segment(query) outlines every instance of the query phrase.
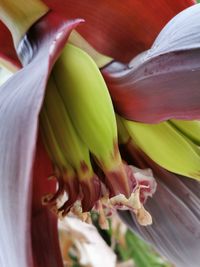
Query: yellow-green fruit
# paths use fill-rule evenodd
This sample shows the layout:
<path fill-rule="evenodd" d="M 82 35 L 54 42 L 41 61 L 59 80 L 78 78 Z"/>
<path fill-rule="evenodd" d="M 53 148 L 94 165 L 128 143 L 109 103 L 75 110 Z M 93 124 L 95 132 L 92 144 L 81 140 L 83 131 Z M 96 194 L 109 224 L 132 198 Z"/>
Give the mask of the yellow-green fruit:
<path fill-rule="evenodd" d="M 150 158 L 163 167 L 170 171 L 193 178 L 200 179 L 200 151 L 198 146 L 191 142 L 191 141 L 168 122 L 164 122 L 157 124 L 147 124 L 129 121 L 122 119 L 124 125 L 128 131 L 134 143 L 147 154 Z"/>
<path fill-rule="evenodd" d="M 117 126 L 118 132 L 118 142 L 120 145 L 123 144 L 127 144 L 130 138 L 130 136 L 122 121 L 120 116 L 118 114 L 114 114 L 116 115 Z"/>
<path fill-rule="evenodd" d="M 59 93 L 52 77 L 51 76 L 48 82 L 47 89 L 44 102 L 44 108 L 48 117 L 49 124 L 50 124 L 57 142 L 62 151 L 62 153 L 66 159 L 72 167 L 77 173 L 80 182 L 82 186 L 83 191 L 87 189 L 87 197 L 85 194 L 83 197 L 83 201 L 84 209 L 86 209 L 86 201 L 89 209 L 89 206 L 94 205 L 94 201 L 96 201 L 99 196 L 99 184 L 98 179 L 94 173 L 91 164 L 89 151 L 87 147 L 79 137 L 68 115 L 68 113 L 64 105 L 61 97 Z M 96 192 L 94 189 L 92 192 L 92 186 L 96 184 Z M 93 198 L 91 199 L 91 204 L 89 203 L 89 198 Z"/>
<path fill-rule="evenodd" d="M 58 188 L 57 192 L 53 195 L 48 195 L 43 198 L 43 203 L 52 204 L 50 203 L 54 202 L 66 189 L 68 194 L 68 201 L 59 209 L 65 212 L 69 210 L 78 197 L 79 192 L 77 176 L 73 168 L 67 161 L 61 149 L 58 144 L 48 118 L 48 116 L 45 107 L 43 106 L 40 116 L 40 129 L 43 139 L 44 144 L 49 155 L 53 162 L 56 167 L 56 172 L 58 183 Z"/>
<path fill-rule="evenodd" d="M 49 121 L 45 106 L 44 105 L 40 114 L 40 128 L 43 139 L 44 144 L 49 155 L 52 160 L 57 167 L 61 170 L 65 169 L 66 168 L 72 168 L 67 161 L 62 152 L 62 150 L 59 146 L 56 139 L 53 131 Z"/>
<path fill-rule="evenodd" d="M 59 91 L 62 97 L 71 119 L 77 131 L 92 153 L 102 160 L 110 157 L 110 153 L 112 153 L 114 143 L 117 139 L 117 132 L 115 116 L 111 99 L 104 81 L 96 65 L 90 57 L 82 50 L 71 45 L 67 45 L 63 51 L 61 56 L 56 63 L 53 72 L 57 84 L 59 88 Z"/>
<path fill-rule="evenodd" d="M 64 105 L 61 97 L 54 82 L 52 77 L 50 77 L 47 87 L 47 91 L 45 96 L 44 107 L 45 107 L 49 122 L 54 132 L 55 137 L 65 156 L 68 162 L 78 171 L 80 175 L 82 174 L 81 169 L 81 163 L 83 162 L 90 167 L 92 172 L 91 164 L 90 161 L 89 150 L 79 137 L 75 129 L 72 124 Z"/>
<path fill-rule="evenodd" d="M 200 145 L 200 121 L 196 120 L 192 121 L 176 120 L 170 120 L 171 123 L 176 127 L 185 135 L 195 143 L 198 145 Z"/>
<path fill-rule="evenodd" d="M 60 57 L 57 61 L 53 69 L 53 75 L 65 105 L 65 107 L 68 111 L 71 120 L 75 128 L 82 140 L 87 146 L 107 176 L 112 174 L 111 180 L 114 181 L 118 179 L 119 174 L 124 177 L 123 180 L 127 180 L 126 175 L 122 165 L 121 157 L 118 150 L 117 139 L 117 129 L 114 111 L 111 99 L 107 88 L 103 78 L 97 66 L 90 56 L 80 49 L 72 45 L 68 44 L 64 49 Z M 128 181 L 126 181 L 126 191 L 129 191 Z M 120 187 L 118 184 L 118 190 Z"/>

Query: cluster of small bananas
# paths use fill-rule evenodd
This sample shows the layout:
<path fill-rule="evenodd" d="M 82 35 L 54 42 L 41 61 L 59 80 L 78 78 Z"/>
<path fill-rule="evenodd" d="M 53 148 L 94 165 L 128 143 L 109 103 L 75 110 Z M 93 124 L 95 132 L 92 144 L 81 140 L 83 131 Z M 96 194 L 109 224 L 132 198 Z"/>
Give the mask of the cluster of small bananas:
<path fill-rule="evenodd" d="M 145 152 L 149 157 L 167 170 L 190 177 L 199 178 L 200 154 L 198 146 L 200 142 L 199 133 L 200 125 L 198 121 L 188 122 L 175 120 L 152 125 L 129 121 L 115 114 L 109 93 L 103 78 L 97 66 L 87 53 L 68 43 L 54 67 L 48 82 L 45 98 L 40 118 L 41 131 L 46 148 L 55 166 L 55 176 L 58 182 L 58 191 L 53 195 L 44 196 L 44 203 L 55 207 L 60 196 L 67 192 L 68 199 L 58 208 L 58 212 L 64 214 L 71 212 L 82 214 L 94 209 L 99 210 L 100 216 L 104 218 L 102 210 L 108 215 L 113 209 L 130 209 L 135 213 L 139 223 L 146 225 L 151 223 L 151 215 L 144 209 L 143 205 L 149 196 L 152 196 L 156 189 L 156 183 L 150 170 L 141 170 L 128 165 L 122 160 L 119 150 L 118 143 L 131 145 L 131 142 Z"/>
<path fill-rule="evenodd" d="M 200 176 L 200 121 L 171 120 L 156 124 L 148 124 L 135 122 L 126 120 L 119 116 L 117 116 L 120 143 L 125 144 L 129 143 L 130 147 L 132 142 L 132 144 L 138 147 L 148 155 L 151 159 L 164 168 L 170 171 L 181 175 L 199 180 Z"/>
<path fill-rule="evenodd" d="M 55 206 L 59 197 L 66 193 L 68 198 L 63 205 L 58 208 L 58 212 L 64 214 L 73 211 L 89 212 L 92 208 L 100 211 L 100 206 L 107 210 L 111 211 L 113 207 L 122 209 L 125 208 L 133 210 L 142 224 L 147 224 L 151 223 L 151 218 L 147 211 L 143 208 L 143 204 L 147 197 L 152 195 L 155 190 L 156 184 L 151 171 L 146 172 L 129 166 L 122 161 L 118 146 L 118 138 L 116 118 L 111 99 L 107 88 L 103 78 L 97 66 L 90 56 L 80 49 L 70 44 L 68 44 L 64 49 L 60 57 L 54 67 L 47 85 L 46 95 L 40 117 L 40 123 L 41 133 L 48 153 L 55 166 L 55 176 L 58 182 L 58 191 L 53 195 L 44 196 L 43 203 Z M 147 181 L 145 187 L 141 182 L 142 179 Z M 140 197 L 145 194 L 145 198 Z"/>

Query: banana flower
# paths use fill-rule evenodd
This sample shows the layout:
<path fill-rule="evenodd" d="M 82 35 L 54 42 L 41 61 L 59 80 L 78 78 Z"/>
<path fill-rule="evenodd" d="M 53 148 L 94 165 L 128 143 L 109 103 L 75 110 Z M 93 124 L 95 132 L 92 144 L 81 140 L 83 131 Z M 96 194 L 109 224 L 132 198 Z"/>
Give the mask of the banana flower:
<path fill-rule="evenodd" d="M 59 267 L 63 266 L 58 243 L 56 218 L 47 207 L 41 204 L 41 198 L 50 193 L 55 194 L 55 181 L 46 179 L 53 172 L 51 162 L 38 132 L 40 130 L 39 117 L 44 99 L 46 85 L 53 66 L 56 62 L 72 30 L 76 29 L 95 49 L 115 60 L 105 66 L 105 62 L 100 67 L 110 93 L 115 109 L 119 113 L 118 122 L 120 149 L 123 158 L 129 163 L 141 169 L 151 168 L 158 182 L 158 188 L 154 198 L 146 203 L 153 216 L 154 223 L 150 226 L 144 227 L 140 226 L 131 212 L 121 212 L 121 216 L 129 226 L 158 248 L 160 252 L 179 266 L 195 267 L 199 265 L 198 252 L 200 245 L 199 182 L 182 176 L 199 179 L 198 161 L 198 136 L 193 139 L 187 131 L 182 129 L 176 120 L 166 122 L 166 128 L 179 133 L 178 137 L 186 152 L 185 143 L 188 148 L 189 157 L 187 159 L 195 162 L 181 168 L 181 162 L 177 159 L 179 166 L 169 160 L 169 165 L 161 157 L 162 153 L 152 151 L 143 140 L 145 129 L 149 135 L 157 130 L 149 131 L 149 123 L 156 123 L 172 119 L 197 120 L 200 116 L 199 69 L 199 16 L 200 6 L 191 0 L 159 1 L 154 0 L 147 4 L 146 1 L 96 1 L 95 6 L 92 0 L 81 1 L 77 0 L 42 1 L 1 1 L 0 18 L 5 23 L 0 25 L 0 63 L 16 73 L 0 87 L 0 122 L 4 126 L 0 128 L 0 182 L 0 220 L 1 224 L 0 235 L 0 267 L 54 266 Z M 110 181 L 103 183 L 108 186 L 111 195 L 116 195 L 122 184 L 125 194 L 130 196 L 125 183 L 114 185 Z M 147 196 L 153 192 L 152 187 L 148 193 L 149 185 L 143 184 L 144 191 L 140 198 L 141 203 L 145 202 Z M 173 147 L 173 141 L 177 134 L 169 135 L 169 146 Z M 178 159 L 184 156 L 176 150 Z M 99 200 L 95 192 L 92 201 Z M 90 186 L 89 195 L 96 189 Z M 152 176 L 143 171 L 140 175 Z M 166 142 L 164 147 L 171 152 Z M 144 124 L 144 130 L 137 129 Z M 185 9 L 187 9 L 175 17 L 174 16 Z M 82 190 L 86 197 L 87 191 Z M 73 190 L 78 188 L 73 184 Z"/>

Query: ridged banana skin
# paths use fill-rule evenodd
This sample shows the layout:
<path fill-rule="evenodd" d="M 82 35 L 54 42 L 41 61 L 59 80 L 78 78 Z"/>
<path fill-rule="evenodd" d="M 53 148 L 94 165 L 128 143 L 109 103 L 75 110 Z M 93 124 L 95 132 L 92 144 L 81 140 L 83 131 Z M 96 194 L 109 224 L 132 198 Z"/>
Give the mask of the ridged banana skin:
<path fill-rule="evenodd" d="M 128 142 L 130 138 L 130 136 L 126 128 L 125 128 L 120 116 L 117 114 L 115 114 L 117 123 L 118 137 L 118 142 L 121 146 L 121 144 L 125 144 L 128 143 Z"/>
<path fill-rule="evenodd" d="M 91 152 L 101 161 L 108 162 L 114 148 L 114 142 L 117 142 L 117 131 L 115 115 L 111 99 L 108 90 L 100 72 L 94 61 L 82 50 L 72 45 L 67 45 L 64 49 L 60 57 L 54 66 L 53 73 L 60 92 L 71 119 L 77 131 Z"/>
<path fill-rule="evenodd" d="M 49 121 L 45 107 L 44 105 L 40 114 L 40 129 L 43 139 L 44 144 L 49 155 L 55 165 L 58 169 L 58 174 L 57 178 L 59 186 L 57 191 L 49 200 L 47 196 L 47 204 L 51 204 L 53 202 L 66 190 L 68 194 L 68 201 L 65 202 L 63 206 L 59 208 L 59 211 L 63 211 L 65 213 L 69 211 L 69 210 L 77 199 L 79 194 L 79 187 L 77 175 L 72 167 L 67 161 L 62 152 L 62 151 L 59 146 L 56 139 L 52 128 Z M 43 202 L 45 202 L 44 200 L 45 198 L 44 197 Z"/>
<path fill-rule="evenodd" d="M 170 171 L 196 179 L 200 179 L 200 152 L 198 147 L 193 143 L 185 136 L 181 133 L 168 122 L 164 122 L 157 124 L 145 124 L 126 120 L 122 119 L 124 125 L 128 131 L 131 137 L 133 142 L 149 156 L 153 160 L 158 164 L 163 167 Z"/>
<path fill-rule="evenodd" d="M 179 120 L 170 120 L 171 123 L 185 135 L 195 143 L 198 145 L 200 145 L 200 121 L 196 120 L 191 121 Z"/>
<path fill-rule="evenodd" d="M 47 151 L 50 157 L 56 166 L 62 171 L 66 169 L 70 171 L 71 174 L 74 174 L 74 171 L 70 164 L 67 161 L 63 154 L 61 149 L 58 144 L 56 139 L 52 128 L 49 121 L 45 106 L 44 105 L 40 114 L 40 123 L 41 133 L 43 137 L 43 141 Z"/>
<path fill-rule="evenodd" d="M 98 68 L 93 60 L 82 50 L 71 45 L 67 45 L 54 67 L 53 74 L 66 108 L 73 123 L 77 131 L 95 159 L 104 172 L 105 176 L 105 183 L 109 191 L 111 197 L 119 194 L 123 194 L 127 197 L 129 197 L 135 185 L 132 176 L 128 178 L 128 173 L 127 168 L 123 165 L 118 146 L 116 120 L 111 98 L 103 78 Z"/>
<path fill-rule="evenodd" d="M 75 129 L 72 124 L 64 105 L 61 97 L 58 92 L 57 88 L 53 80 L 50 76 L 47 87 L 44 104 L 48 117 L 50 123 L 52 128 L 54 129 L 54 133 L 55 137 L 67 160 L 72 166 L 72 167 L 76 169 L 79 174 L 82 175 L 80 168 L 81 162 L 86 162 L 84 163 L 90 168 L 92 173 L 92 169 L 90 161 L 89 150 L 79 137 Z"/>
<path fill-rule="evenodd" d="M 90 157 L 89 150 L 77 133 L 73 125 L 66 109 L 63 103 L 62 98 L 59 94 L 57 87 L 52 77 L 50 77 L 47 85 L 47 89 L 44 102 L 44 106 L 46 110 L 49 121 L 54 133 L 56 139 L 60 148 L 66 159 L 76 172 L 83 192 L 82 205 L 83 211 L 87 211 L 91 209 L 100 196 L 100 182 L 98 178 L 93 171 L 92 166 L 90 161 Z M 74 190 L 78 190 L 75 187 Z M 72 188 L 69 189 L 72 190 Z"/>

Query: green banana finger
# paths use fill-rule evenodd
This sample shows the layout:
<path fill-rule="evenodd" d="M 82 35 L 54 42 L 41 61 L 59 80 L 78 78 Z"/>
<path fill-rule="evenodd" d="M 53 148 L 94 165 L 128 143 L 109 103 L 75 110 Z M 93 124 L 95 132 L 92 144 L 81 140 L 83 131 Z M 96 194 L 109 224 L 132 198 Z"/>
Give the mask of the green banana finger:
<path fill-rule="evenodd" d="M 58 144 L 53 132 L 52 128 L 50 124 L 45 106 L 44 105 L 40 114 L 40 124 L 41 132 L 43 137 L 43 141 L 47 150 L 48 153 L 55 165 L 57 166 L 62 170 L 66 168 L 71 168 L 71 167 L 65 158 Z"/>
<path fill-rule="evenodd" d="M 94 202 L 98 199 L 99 195 L 100 187 L 100 181 L 99 183 L 98 178 L 94 173 L 91 164 L 89 151 L 86 145 L 82 142 L 73 126 L 63 103 L 62 99 L 59 94 L 56 86 L 51 76 L 48 82 L 46 94 L 44 104 L 50 124 L 53 130 L 54 134 L 59 146 L 62 150 L 62 152 L 66 159 L 69 163 L 75 170 L 78 176 L 83 191 L 87 191 L 87 194 L 83 194 L 82 204 L 84 210 L 91 209 L 91 205 L 94 205 Z M 95 186 L 95 190 L 91 191 L 93 186 Z"/>
<path fill-rule="evenodd" d="M 85 52 L 78 48 L 68 44 L 63 51 L 62 55 L 58 60 L 53 70 L 54 76 L 61 95 L 74 125 L 79 134 L 92 153 L 98 157 L 103 159 L 110 156 L 110 151 L 113 151 L 113 143 L 117 138 L 117 131 L 115 117 L 111 99 L 104 81 L 97 67 L 93 61 Z M 60 68 L 65 70 L 64 75 L 60 72 Z"/>
<path fill-rule="evenodd" d="M 118 114 L 115 114 L 117 123 L 118 135 L 118 143 L 120 144 L 124 144 L 128 143 L 129 139 L 131 139 L 129 134 L 126 128 L 125 128 L 121 118 Z"/>
<path fill-rule="evenodd" d="M 81 171 L 80 167 L 82 160 L 86 165 L 91 166 L 90 162 L 89 151 L 85 144 L 81 140 L 77 134 L 72 124 L 61 98 L 55 85 L 52 77 L 51 76 L 48 82 L 47 89 L 44 104 L 48 117 L 49 121 L 54 132 L 55 137 L 59 145 L 62 149 L 67 160 L 79 173 L 81 176 Z"/>
<path fill-rule="evenodd" d="M 123 191 L 127 196 L 131 193 L 128 179 L 122 163 L 118 148 L 117 139 L 117 128 L 113 105 L 109 93 L 102 76 L 98 68 L 90 56 L 80 49 L 71 45 L 67 45 L 55 65 L 53 70 L 53 74 L 60 94 L 61 95 L 72 122 L 75 128 L 82 140 L 87 146 L 106 175 L 106 177 L 111 177 L 107 180 L 107 184 L 113 195 Z"/>
<path fill-rule="evenodd" d="M 121 118 L 124 125 L 129 133 L 131 137 L 133 142 L 149 156 L 153 160 L 161 166 L 165 168 L 170 171 L 196 179 L 200 179 L 200 149 L 185 136 L 176 129 L 173 125 L 168 122 L 164 122 L 157 124 L 147 124 L 130 121 Z"/>
<path fill-rule="evenodd" d="M 59 186 L 57 192 L 53 196 L 49 195 L 43 198 L 43 203 L 51 204 L 53 202 L 66 190 L 68 195 L 68 201 L 58 210 L 65 212 L 69 210 L 77 199 L 79 194 L 79 188 L 78 183 L 77 176 L 74 170 L 71 166 L 67 161 L 60 148 L 55 137 L 54 133 L 49 121 L 45 107 L 44 105 L 40 114 L 40 120 L 41 132 L 45 146 L 49 155 L 57 168 L 57 178 Z"/>
<path fill-rule="evenodd" d="M 176 120 L 170 120 L 171 123 L 185 135 L 195 143 L 198 145 L 200 145 L 200 121 L 196 120 L 192 121 Z"/>

